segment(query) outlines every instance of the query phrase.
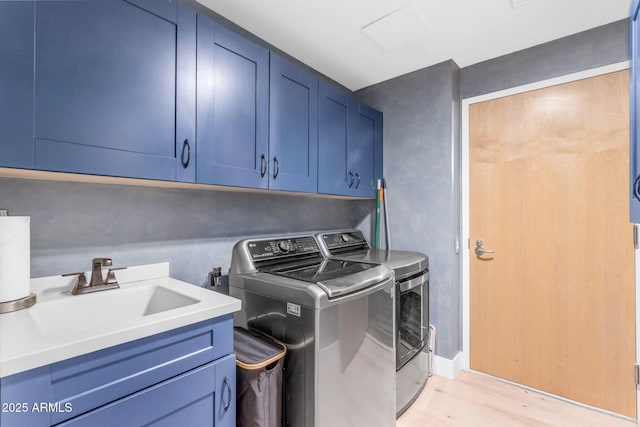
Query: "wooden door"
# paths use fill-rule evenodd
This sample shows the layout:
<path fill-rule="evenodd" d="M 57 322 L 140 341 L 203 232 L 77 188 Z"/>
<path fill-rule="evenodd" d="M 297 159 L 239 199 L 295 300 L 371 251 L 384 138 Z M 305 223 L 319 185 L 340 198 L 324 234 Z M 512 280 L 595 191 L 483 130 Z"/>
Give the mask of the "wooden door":
<path fill-rule="evenodd" d="M 469 167 L 470 185 L 470 365 L 472 369 L 630 417 L 636 418 L 636 389 L 634 379 L 635 348 L 634 257 L 631 225 L 628 220 L 628 192 L 629 84 L 627 70 L 471 105 L 470 110 Z M 477 239 L 483 239 L 485 248 L 496 253 L 476 256 L 474 250 Z"/>

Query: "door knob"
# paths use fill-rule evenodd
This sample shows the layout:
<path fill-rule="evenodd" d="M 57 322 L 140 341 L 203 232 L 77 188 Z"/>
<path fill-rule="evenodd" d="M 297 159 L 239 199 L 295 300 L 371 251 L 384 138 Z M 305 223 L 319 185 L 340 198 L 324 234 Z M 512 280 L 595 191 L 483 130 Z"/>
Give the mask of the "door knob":
<path fill-rule="evenodd" d="M 489 250 L 484 248 L 483 245 L 484 244 L 483 240 L 476 240 L 476 247 L 474 250 L 477 256 L 481 256 L 484 254 L 493 254 L 494 252 L 493 250 Z"/>

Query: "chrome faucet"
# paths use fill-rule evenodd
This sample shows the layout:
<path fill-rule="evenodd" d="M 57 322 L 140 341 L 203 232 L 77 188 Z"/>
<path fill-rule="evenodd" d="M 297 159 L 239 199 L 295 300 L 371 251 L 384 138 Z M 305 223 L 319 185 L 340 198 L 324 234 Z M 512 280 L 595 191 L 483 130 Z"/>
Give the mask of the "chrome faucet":
<path fill-rule="evenodd" d="M 71 292 L 72 295 L 77 295 L 111 289 L 119 288 L 119 285 L 116 279 L 114 271 L 121 268 L 109 269 L 105 280 L 103 277 L 102 272 L 102 268 L 112 266 L 112 258 L 94 258 L 92 261 L 92 269 L 90 281 L 87 283 L 85 272 L 62 274 L 65 276 L 77 275 L 78 278 Z"/>
<path fill-rule="evenodd" d="M 103 278 L 102 273 L 102 268 L 103 266 L 107 267 L 112 266 L 112 258 L 94 258 L 92 261 L 92 272 L 90 280 L 89 287 L 100 287 L 106 284 Z"/>

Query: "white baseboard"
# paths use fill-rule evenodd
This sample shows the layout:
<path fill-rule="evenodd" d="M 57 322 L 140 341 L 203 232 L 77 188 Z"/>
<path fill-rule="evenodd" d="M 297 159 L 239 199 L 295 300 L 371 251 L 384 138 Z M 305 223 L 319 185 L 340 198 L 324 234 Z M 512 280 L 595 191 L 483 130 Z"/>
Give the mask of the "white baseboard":
<path fill-rule="evenodd" d="M 433 360 L 433 373 L 440 376 L 450 379 L 454 379 L 461 370 L 462 360 L 462 352 L 458 352 L 453 359 L 448 359 L 440 356 L 434 355 Z"/>

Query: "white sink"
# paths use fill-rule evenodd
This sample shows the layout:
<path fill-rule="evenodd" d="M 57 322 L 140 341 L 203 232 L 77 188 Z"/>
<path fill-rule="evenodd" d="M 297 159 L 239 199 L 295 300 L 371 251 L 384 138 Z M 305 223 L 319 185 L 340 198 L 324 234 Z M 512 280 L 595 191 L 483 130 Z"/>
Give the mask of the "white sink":
<path fill-rule="evenodd" d="M 37 303 L 30 308 L 0 315 L 0 378 L 127 342 L 233 313 L 241 308 L 240 300 L 169 277 L 169 263 L 160 263 L 141 266 L 131 266 L 116 273 L 120 288 L 79 295 L 70 295 L 76 278 L 71 276 L 53 276 L 31 279 L 31 292 L 37 293 Z"/>
<path fill-rule="evenodd" d="M 106 326 L 130 322 L 145 317 L 198 303 L 199 300 L 159 285 L 148 284 L 148 285 L 108 290 L 47 301 L 35 306 L 31 313 L 41 332 L 45 335 L 52 335 L 71 334 L 96 329 L 102 329 Z"/>

